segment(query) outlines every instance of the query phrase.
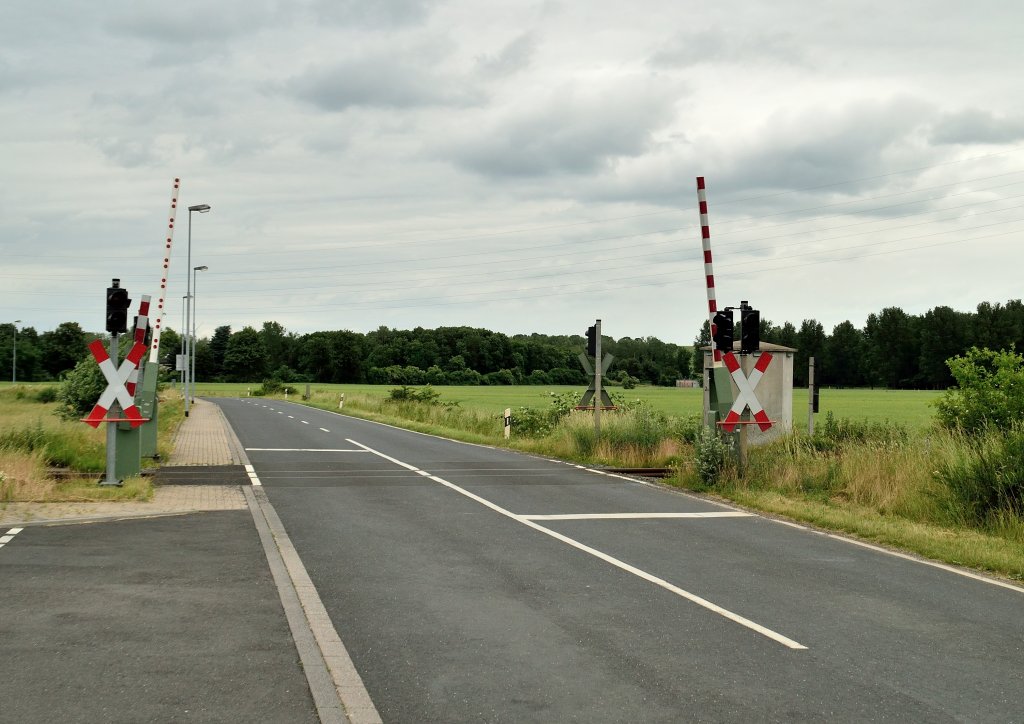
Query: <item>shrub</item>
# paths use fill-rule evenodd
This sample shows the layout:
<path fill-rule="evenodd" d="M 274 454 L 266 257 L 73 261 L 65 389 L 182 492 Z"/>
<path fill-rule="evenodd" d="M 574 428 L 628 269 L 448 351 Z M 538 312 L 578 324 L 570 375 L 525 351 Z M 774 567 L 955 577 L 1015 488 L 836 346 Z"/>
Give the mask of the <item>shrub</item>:
<path fill-rule="evenodd" d="M 440 404 L 440 393 L 428 385 L 420 389 L 412 388 L 404 385 L 391 390 L 389 394 L 389 400 L 396 401 L 408 401 L 424 403 L 431 405 L 435 405 Z M 449 406 L 457 406 L 457 404 Z"/>
<path fill-rule="evenodd" d="M 944 427 L 977 433 L 993 426 L 1004 430 L 1024 419 L 1024 357 L 1012 351 L 1002 350 L 998 352 L 973 347 L 965 355 L 952 358 L 946 361 L 958 386 L 948 389 L 943 398 L 936 403 L 938 420 Z"/>
<path fill-rule="evenodd" d="M 96 362 L 90 357 L 79 362 L 65 377 L 61 383 L 56 397 L 60 404 L 55 412 L 60 418 L 68 420 L 78 420 L 86 416 L 93 408 L 108 384 Z"/>
<path fill-rule="evenodd" d="M 35 396 L 36 401 L 45 404 L 56 402 L 58 398 L 58 391 L 57 387 L 51 386 L 47 386 L 38 391 Z"/>
<path fill-rule="evenodd" d="M 710 487 L 718 482 L 726 468 L 732 463 L 733 457 L 731 438 L 727 441 L 715 430 L 709 427 L 702 427 L 694 445 L 696 473 L 703 484 Z"/>

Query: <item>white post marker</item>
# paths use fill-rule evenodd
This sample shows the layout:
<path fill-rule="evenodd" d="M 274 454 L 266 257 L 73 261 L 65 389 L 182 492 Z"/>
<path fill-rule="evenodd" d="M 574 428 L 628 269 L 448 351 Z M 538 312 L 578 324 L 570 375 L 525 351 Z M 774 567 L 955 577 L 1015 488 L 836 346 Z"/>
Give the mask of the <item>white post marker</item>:
<path fill-rule="evenodd" d="M 345 401 L 345 394 L 341 392 L 339 403 L 339 410 L 342 409 Z"/>
<path fill-rule="evenodd" d="M 136 343 L 120 366 L 115 369 L 114 364 L 100 340 L 95 340 L 88 346 L 108 383 L 107 387 L 84 422 L 95 428 L 103 421 L 110 406 L 116 400 L 120 403 L 124 415 L 130 422 L 132 427 L 138 427 L 144 422 L 139 411 L 125 386 L 125 382 L 146 352 L 145 344 Z"/>
<path fill-rule="evenodd" d="M 511 421 L 511 409 L 507 407 L 504 411 L 504 439 L 510 439 Z"/>
<path fill-rule="evenodd" d="M 726 366 L 738 389 L 737 397 L 725 420 L 722 424 L 723 431 L 732 432 L 745 408 L 749 407 L 762 432 L 766 431 L 772 427 L 772 423 L 754 394 L 754 390 L 768 367 L 772 359 L 772 355 L 766 352 L 761 354 L 749 378 L 744 375 L 739 363 L 733 352 L 726 352 L 723 357 Z"/>

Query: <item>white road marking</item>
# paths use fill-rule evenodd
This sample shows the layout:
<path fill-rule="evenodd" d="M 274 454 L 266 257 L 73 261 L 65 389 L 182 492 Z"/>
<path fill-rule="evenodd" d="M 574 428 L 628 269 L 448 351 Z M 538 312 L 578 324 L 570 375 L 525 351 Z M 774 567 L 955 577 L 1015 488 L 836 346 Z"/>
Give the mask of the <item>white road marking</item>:
<path fill-rule="evenodd" d="M 244 467 L 251 482 L 252 486 L 262 486 L 261 482 L 257 476 L 252 465 L 247 463 Z"/>
<path fill-rule="evenodd" d="M 302 420 L 301 419 L 302 424 L 307 424 L 308 426 L 309 422 L 308 421 Z"/>
<path fill-rule="evenodd" d="M 522 516 L 515 514 L 436 475 L 427 475 L 428 478 L 487 507 L 496 512 L 608 563 L 620 569 L 658 586 L 783 645 L 793 650 L 802 650 L 808 648 L 789 638 L 740 615 L 723 608 L 703 598 L 678 587 L 664 580 L 602 552 L 540 525 Z M 398 460 L 351 439 L 345 440 L 397 465 L 416 472 L 422 472 L 418 468 Z"/>
<path fill-rule="evenodd" d="M 330 431 L 328 429 L 321 427 L 322 428 L 318 428 L 322 431 L 327 432 L 329 433 Z"/>
<path fill-rule="evenodd" d="M 277 414 L 285 414 L 281 411 L 277 411 Z"/>
<path fill-rule="evenodd" d="M 362 453 L 368 452 L 367 450 L 359 449 L 319 449 L 297 448 L 262 448 L 250 447 L 244 450 L 249 451 L 288 452 L 339 452 Z"/>
<path fill-rule="evenodd" d="M 6 535 L 0 536 L 0 547 L 2 547 L 6 544 L 10 542 L 15 536 L 23 530 L 23 528 L 12 528 L 8 530 Z"/>
<path fill-rule="evenodd" d="M 621 513 L 599 514 L 588 514 L 520 515 L 525 520 L 590 520 L 613 519 L 665 519 L 688 518 L 718 518 L 741 517 L 753 517 L 751 513 L 724 511 L 716 511 L 712 512 L 666 513 Z"/>
<path fill-rule="evenodd" d="M 294 419 L 294 416 L 288 415 L 289 420 L 290 419 Z"/>

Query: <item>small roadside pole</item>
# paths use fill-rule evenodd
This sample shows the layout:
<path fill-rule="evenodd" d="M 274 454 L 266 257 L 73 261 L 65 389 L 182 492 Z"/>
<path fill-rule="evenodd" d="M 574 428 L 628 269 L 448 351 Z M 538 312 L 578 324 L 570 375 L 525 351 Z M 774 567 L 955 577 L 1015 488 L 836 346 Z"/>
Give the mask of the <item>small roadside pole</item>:
<path fill-rule="evenodd" d="M 341 393 L 340 395 L 339 406 L 338 410 L 342 409 L 345 401 L 345 394 Z"/>
<path fill-rule="evenodd" d="M 815 359 L 812 355 L 809 359 L 808 386 L 808 435 L 813 437 L 814 431 L 814 414 L 816 410 L 815 399 Z"/>
<path fill-rule="evenodd" d="M 511 425 L 511 408 L 505 408 L 504 413 L 504 437 L 507 441 L 510 437 Z"/>

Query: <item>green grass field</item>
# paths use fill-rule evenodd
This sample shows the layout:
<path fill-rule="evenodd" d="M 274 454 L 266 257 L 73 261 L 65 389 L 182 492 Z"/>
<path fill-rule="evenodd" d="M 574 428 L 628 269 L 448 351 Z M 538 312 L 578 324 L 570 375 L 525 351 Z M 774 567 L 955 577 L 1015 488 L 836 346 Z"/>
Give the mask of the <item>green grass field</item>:
<path fill-rule="evenodd" d="M 941 392 L 929 391 L 870 389 L 823 389 L 820 394 L 820 411 L 815 420 L 823 420 L 828 411 L 838 418 L 878 421 L 886 420 L 911 428 L 923 428 L 931 424 L 934 412 L 931 404 L 941 396 Z M 443 401 L 458 402 L 463 408 L 498 414 L 506 407 L 546 407 L 552 394 L 573 391 L 583 394 L 584 388 L 579 386 L 440 386 L 435 388 Z M 673 416 L 699 415 L 701 411 L 703 390 L 696 388 L 671 388 L 642 386 L 631 390 L 615 387 L 609 388 L 612 394 L 630 400 L 638 399 L 649 403 L 653 408 Z M 245 396 L 248 390 L 256 390 L 260 385 L 253 383 L 199 383 L 196 387 L 197 394 L 211 396 Z M 313 383 L 310 390 L 337 393 L 359 393 L 385 397 L 394 385 L 338 385 Z M 807 430 L 807 391 L 802 389 L 793 392 L 794 427 L 799 430 Z M 305 384 L 297 384 L 296 388 L 301 392 L 305 390 Z"/>

